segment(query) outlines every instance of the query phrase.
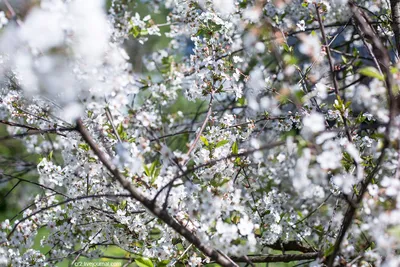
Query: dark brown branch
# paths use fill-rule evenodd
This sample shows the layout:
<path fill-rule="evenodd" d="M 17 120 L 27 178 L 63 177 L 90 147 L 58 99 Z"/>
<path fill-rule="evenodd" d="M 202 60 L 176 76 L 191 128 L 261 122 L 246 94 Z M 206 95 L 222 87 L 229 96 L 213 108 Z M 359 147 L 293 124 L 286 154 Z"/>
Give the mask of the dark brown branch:
<path fill-rule="evenodd" d="M 24 133 L 6 136 L 0 137 L 0 141 L 2 141 L 15 138 L 20 138 L 32 135 L 36 135 L 48 133 L 53 133 L 61 135 L 60 132 L 65 132 L 77 130 L 74 128 L 53 128 L 51 129 L 46 129 L 30 130 Z"/>
<path fill-rule="evenodd" d="M 396 48 L 398 53 L 400 53 L 400 1 L 398 0 L 390 0 L 391 8 L 392 24 L 392 28 L 394 33 L 396 44 Z"/>
<path fill-rule="evenodd" d="M 266 246 L 275 250 L 294 251 L 304 252 L 303 253 L 315 252 L 315 250 L 309 247 L 306 247 L 299 242 L 294 240 L 286 242 L 280 242 L 279 240 L 273 244 L 269 245 Z"/>
<path fill-rule="evenodd" d="M 17 179 L 20 182 L 24 182 L 35 185 L 42 188 L 42 189 L 51 191 L 59 195 L 61 195 L 65 197 L 67 197 L 66 195 L 51 188 L 47 186 L 34 181 L 30 181 L 19 177 L 6 174 L 0 174 L 0 176 L 5 176 L 11 178 L 7 180 Z M 3 180 L 0 180 L 0 184 L 2 181 Z"/>
<path fill-rule="evenodd" d="M 375 64 L 381 75 L 383 75 L 381 68 L 377 59 L 370 47 L 366 41 L 366 39 L 363 35 L 361 31 L 360 31 L 358 26 L 356 25 L 355 27 L 357 31 L 361 32 L 359 33 L 364 45 L 368 52 L 371 56 L 372 57 Z"/>
<path fill-rule="evenodd" d="M 319 253 L 317 252 L 310 252 L 312 253 L 296 254 L 272 255 L 251 256 L 241 257 L 232 257 L 232 259 L 236 262 L 248 262 L 249 260 L 254 263 L 259 263 L 280 262 L 289 262 L 303 260 L 317 259 L 319 257 Z"/>
<path fill-rule="evenodd" d="M 38 128 L 27 125 L 17 123 L 3 120 L 0 120 L 0 123 L 3 124 L 11 126 L 19 127 L 28 129 L 33 130 L 37 130 Z"/>
<path fill-rule="evenodd" d="M 313 253 L 295 254 L 273 255 L 259 255 L 255 256 L 249 255 L 241 257 L 230 257 L 233 261 L 237 262 L 250 263 L 248 262 L 257 263 L 280 262 L 288 262 L 306 260 L 317 259 L 320 253 L 316 252 L 311 252 Z M 103 255 L 99 257 L 101 258 L 121 260 L 130 260 L 132 259 L 128 257 L 107 255 Z"/>

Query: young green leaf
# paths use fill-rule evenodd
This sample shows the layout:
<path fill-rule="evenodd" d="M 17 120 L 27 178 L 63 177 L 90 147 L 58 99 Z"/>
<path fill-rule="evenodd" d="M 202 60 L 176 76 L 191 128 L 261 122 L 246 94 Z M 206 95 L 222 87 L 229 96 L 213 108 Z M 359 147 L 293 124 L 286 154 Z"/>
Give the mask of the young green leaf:
<path fill-rule="evenodd" d="M 202 136 L 200 136 L 201 141 L 203 142 L 206 147 L 210 146 L 209 145 L 209 143 L 206 137 Z"/>
<path fill-rule="evenodd" d="M 219 141 L 216 145 L 215 148 L 217 148 L 223 146 L 228 143 L 230 142 L 227 140 L 221 140 L 223 141 Z"/>
<path fill-rule="evenodd" d="M 135 259 L 135 263 L 140 267 L 154 267 L 154 266 L 151 260 L 147 258 L 143 257 Z"/>
<path fill-rule="evenodd" d="M 384 80 L 384 76 L 375 68 L 370 66 L 362 68 L 358 71 L 359 73 L 365 76 L 378 79 L 382 81 Z"/>

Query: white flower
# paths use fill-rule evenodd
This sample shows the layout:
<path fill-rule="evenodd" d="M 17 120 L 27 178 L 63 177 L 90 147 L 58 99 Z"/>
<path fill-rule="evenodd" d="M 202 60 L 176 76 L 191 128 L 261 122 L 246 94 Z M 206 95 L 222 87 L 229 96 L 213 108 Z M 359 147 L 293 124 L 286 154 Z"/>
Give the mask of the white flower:
<path fill-rule="evenodd" d="M 237 56 L 233 56 L 233 62 L 235 63 L 239 63 L 243 62 L 243 59 L 241 57 Z"/>
<path fill-rule="evenodd" d="M 141 157 L 139 153 L 138 149 L 135 145 L 130 143 L 123 142 L 121 143 L 117 143 L 116 148 L 116 156 L 113 161 L 120 169 L 128 168 L 131 173 L 137 173 L 141 171 L 142 165 Z"/>
<path fill-rule="evenodd" d="M 305 21 L 304 20 L 300 20 L 296 25 L 299 29 L 301 31 L 305 31 L 306 27 L 305 29 Z"/>
<path fill-rule="evenodd" d="M 278 224 L 273 224 L 270 226 L 270 230 L 271 232 L 276 234 L 279 235 L 282 233 L 282 226 Z"/>
<path fill-rule="evenodd" d="M 346 194 L 350 194 L 351 193 L 353 189 L 352 186 L 354 185 L 355 181 L 353 176 L 349 175 L 337 175 L 332 178 L 332 182 L 341 189 L 342 192 Z"/>
<path fill-rule="evenodd" d="M 47 225 L 48 227 L 51 231 L 55 231 L 56 225 L 57 224 L 53 221 L 50 221 L 50 223 L 49 221 Z"/>
<path fill-rule="evenodd" d="M 189 258 L 188 262 L 189 266 L 193 267 L 196 266 L 201 266 L 202 261 L 200 257 L 199 256 L 198 258 L 196 254 L 194 254 Z"/>
<path fill-rule="evenodd" d="M 317 96 L 321 98 L 322 99 L 326 99 L 328 95 L 327 90 L 327 89 L 326 85 L 325 85 L 321 83 L 317 83 L 315 86 L 315 90 L 317 91 Z"/>
<path fill-rule="evenodd" d="M 277 159 L 279 163 L 282 163 L 286 158 L 287 157 L 283 154 L 281 153 L 277 156 L 276 160 Z"/>
<path fill-rule="evenodd" d="M 329 151 L 324 151 L 324 152 L 319 155 L 318 154 L 317 161 L 320 165 L 322 169 L 335 169 L 341 166 L 340 163 L 340 157 L 339 159 L 335 158 L 337 155 L 336 153 Z"/>
<path fill-rule="evenodd" d="M 368 148 L 372 147 L 372 144 L 374 140 L 367 136 L 364 136 L 361 140 L 360 148 L 361 147 L 368 147 Z"/>
<path fill-rule="evenodd" d="M 372 121 L 373 119 L 373 115 L 370 113 L 364 113 L 363 116 L 364 117 L 369 121 Z"/>
<path fill-rule="evenodd" d="M 3 230 L 7 230 L 5 229 L 10 230 L 11 228 L 11 227 L 9 219 L 7 219 L 1 223 L 1 227 Z"/>
<path fill-rule="evenodd" d="M 379 188 L 378 185 L 374 184 L 370 184 L 369 186 L 368 184 L 368 190 L 369 194 L 373 197 L 377 196 L 379 192 Z"/>
<path fill-rule="evenodd" d="M 0 11 L 0 29 L 8 23 L 8 20 L 4 12 L 5 11 Z"/>
<path fill-rule="evenodd" d="M 265 44 L 261 42 L 257 42 L 255 45 L 255 50 L 256 48 L 257 53 L 264 53 L 265 51 Z"/>
<path fill-rule="evenodd" d="M 223 16 L 227 16 L 235 12 L 235 1 L 233 0 L 213 0 L 214 8 Z"/>
<path fill-rule="evenodd" d="M 243 17 L 251 22 L 258 22 L 262 13 L 262 9 L 261 9 L 257 7 L 248 7 L 243 13 Z"/>
<path fill-rule="evenodd" d="M 324 151 L 319 155 L 317 157 L 317 161 L 320 165 L 322 169 L 336 169 L 340 167 L 341 165 L 342 153 L 340 148 L 337 142 L 330 140 L 326 142 L 325 142 L 322 147 Z"/>
<path fill-rule="evenodd" d="M 160 30 L 158 26 L 154 25 L 152 26 L 148 28 L 147 28 L 149 36 L 150 35 L 154 35 L 161 36 Z"/>
<path fill-rule="evenodd" d="M 21 39 L 28 43 L 31 47 L 43 52 L 49 49 L 61 46 L 65 40 L 64 31 L 62 27 L 64 18 L 60 12 L 48 11 L 37 8 L 34 8 L 29 14 L 24 23 L 21 27 L 19 34 Z M 41 33 L 46 32 L 46 35 Z M 42 38 L 38 38 L 39 35 Z"/>
<path fill-rule="evenodd" d="M 240 70 L 239 69 L 235 69 L 235 72 L 233 74 L 233 78 L 236 80 L 234 81 L 239 81 L 240 77 Z"/>
<path fill-rule="evenodd" d="M 310 115 L 303 118 L 303 127 L 302 132 L 306 138 L 310 138 L 313 135 L 317 133 L 321 132 L 325 130 L 325 119 L 323 115 L 314 112 L 310 114 Z"/>
<path fill-rule="evenodd" d="M 318 37 L 313 35 L 300 35 L 299 38 L 300 38 L 302 42 L 300 46 L 299 47 L 299 51 L 304 54 L 309 56 L 314 60 L 315 60 L 319 59 L 321 51 L 321 46 L 320 41 Z"/>
<path fill-rule="evenodd" d="M 240 219 L 240 221 L 238 225 L 238 229 L 240 233 L 241 234 L 245 236 L 250 235 L 252 233 L 254 226 L 252 222 L 251 222 L 247 216 L 244 216 L 244 217 Z"/>

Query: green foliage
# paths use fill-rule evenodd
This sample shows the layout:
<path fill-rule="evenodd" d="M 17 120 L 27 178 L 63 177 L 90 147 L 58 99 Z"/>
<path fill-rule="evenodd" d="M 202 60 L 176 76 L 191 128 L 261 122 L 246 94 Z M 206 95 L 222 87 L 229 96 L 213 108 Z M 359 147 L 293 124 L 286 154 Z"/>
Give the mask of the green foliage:
<path fill-rule="evenodd" d="M 367 67 L 361 68 L 358 72 L 362 75 L 369 77 L 378 79 L 379 80 L 384 81 L 384 77 L 376 68 L 369 66 Z"/>
<path fill-rule="evenodd" d="M 151 260 L 147 258 L 143 257 L 135 259 L 135 263 L 140 267 L 154 267 L 154 266 Z"/>

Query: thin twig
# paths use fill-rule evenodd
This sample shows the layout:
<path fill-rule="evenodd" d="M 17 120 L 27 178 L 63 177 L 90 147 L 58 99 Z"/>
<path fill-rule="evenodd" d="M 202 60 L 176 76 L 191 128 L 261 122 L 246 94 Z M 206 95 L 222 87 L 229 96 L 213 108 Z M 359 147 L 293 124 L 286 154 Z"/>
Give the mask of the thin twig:
<path fill-rule="evenodd" d="M 36 211 L 31 213 L 25 217 L 19 220 L 14 226 L 10 232 L 7 237 L 7 239 L 9 239 L 16 229 L 19 224 L 36 215 L 43 212 L 44 211 L 72 202 L 88 199 L 94 198 L 109 197 L 133 197 L 129 194 L 120 194 L 116 195 L 110 194 L 100 194 L 98 195 L 81 196 L 74 198 L 68 199 L 49 206 L 47 206 Z"/>
<path fill-rule="evenodd" d="M 59 132 L 65 132 L 77 130 L 74 128 L 53 128 L 51 129 L 46 129 L 30 130 L 24 133 L 6 136 L 0 137 L 0 141 L 4 141 L 9 139 L 25 137 L 27 136 L 43 134 L 48 133 L 52 133 L 60 135 L 64 135 Z"/>
<path fill-rule="evenodd" d="M 206 113 L 206 117 L 195 139 L 191 146 L 186 154 L 188 156 L 190 156 L 191 153 L 194 149 L 200 138 L 211 115 L 212 111 L 212 105 L 214 97 L 212 92 L 210 95 L 210 100 L 207 115 Z M 183 165 L 184 165 L 188 162 L 186 160 Z"/>
<path fill-rule="evenodd" d="M 325 51 L 326 51 L 331 74 L 334 87 L 335 93 L 338 97 L 340 96 L 339 91 L 339 87 L 336 76 L 335 69 L 332 56 L 331 53 L 329 44 L 325 31 L 320 12 L 320 7 L 317 3 L 315 5 L 317 16 L 318 21 L 321 29 L 321 33 L 323 40 L 325 44 Z M 348 127 L 346 118 L 341 113 L 341 118 L 342 118 L 345 129 L 346 135 L 349 141 L 352 142 L 352 137 L 351 135 Z"/>

